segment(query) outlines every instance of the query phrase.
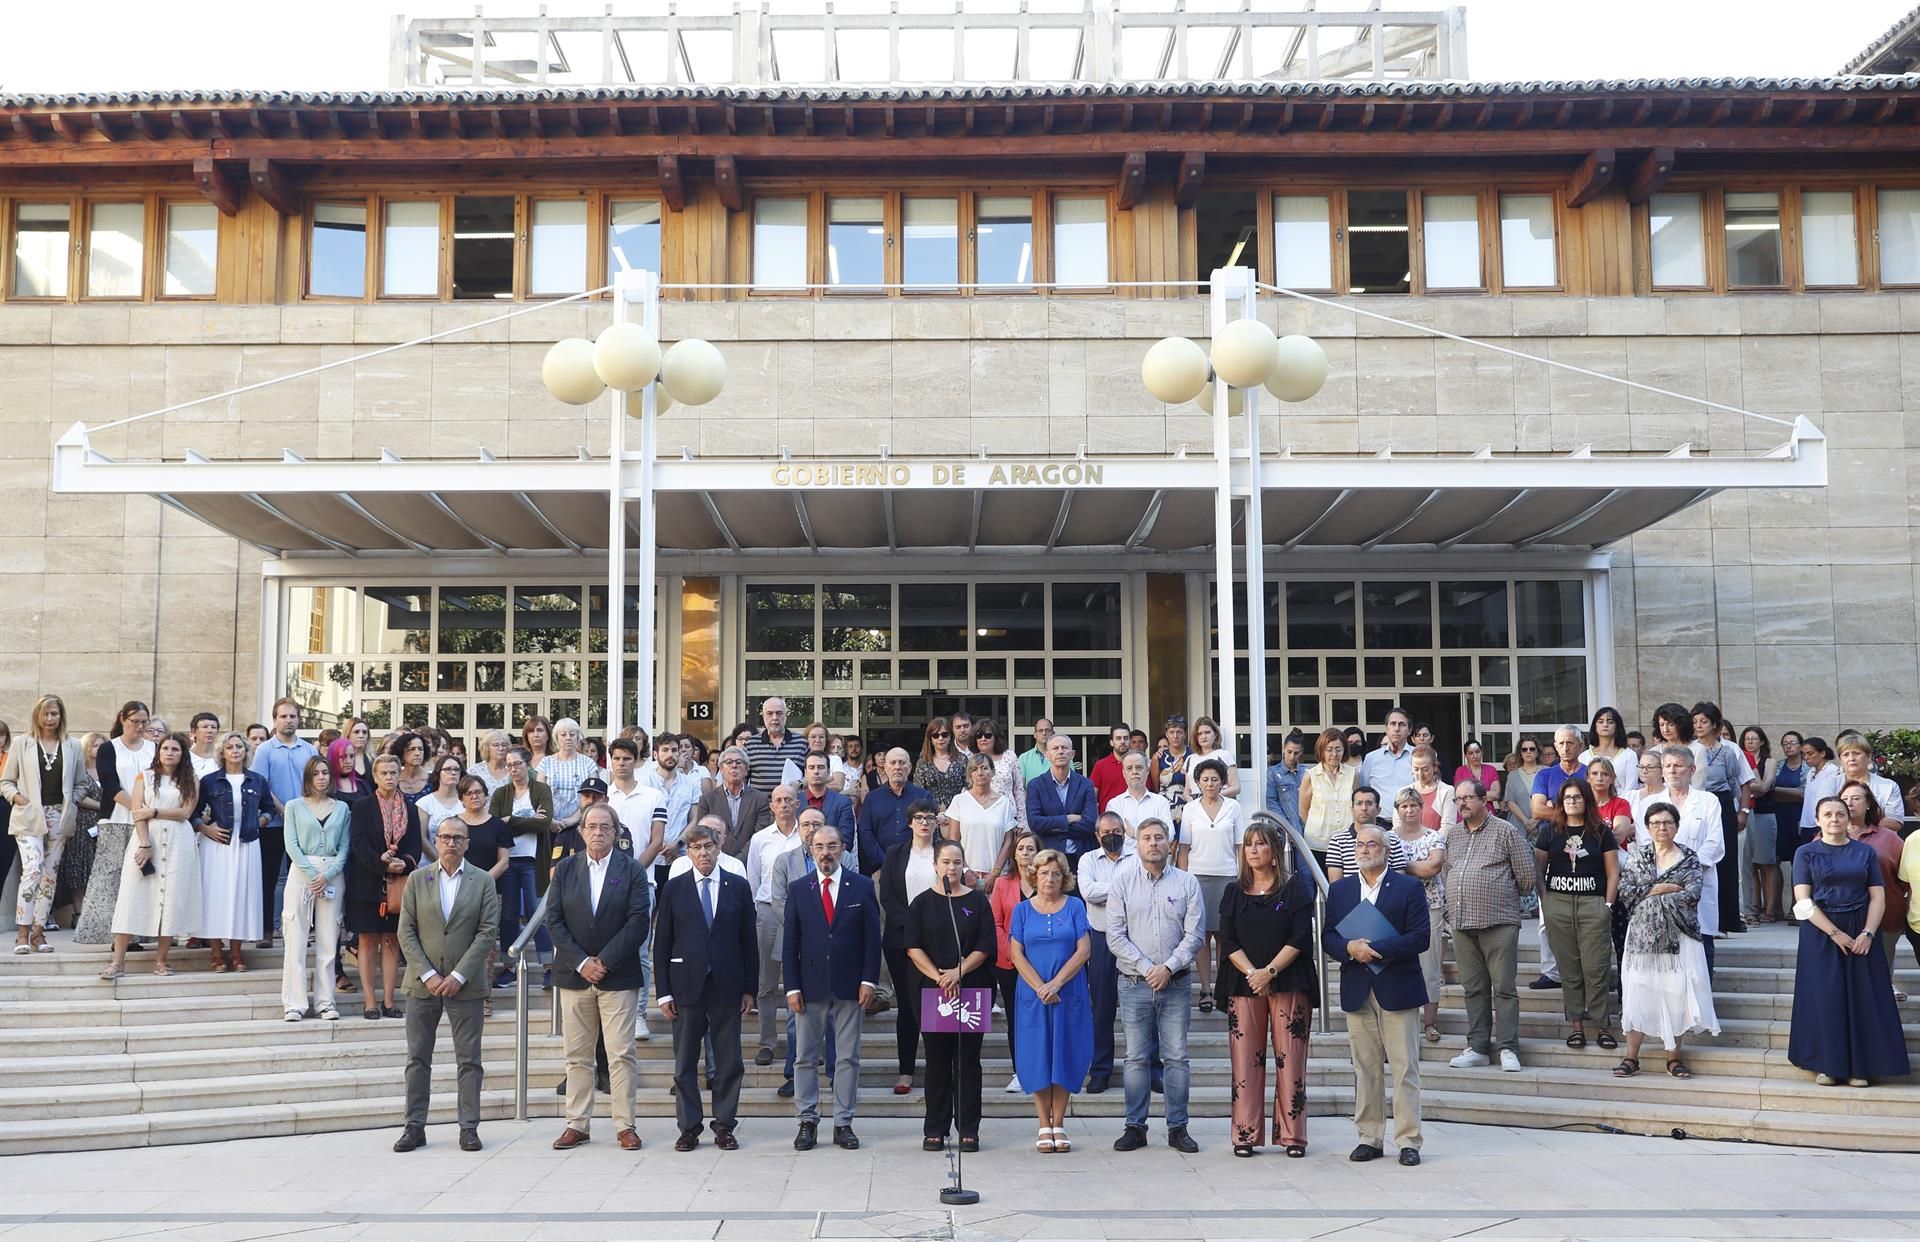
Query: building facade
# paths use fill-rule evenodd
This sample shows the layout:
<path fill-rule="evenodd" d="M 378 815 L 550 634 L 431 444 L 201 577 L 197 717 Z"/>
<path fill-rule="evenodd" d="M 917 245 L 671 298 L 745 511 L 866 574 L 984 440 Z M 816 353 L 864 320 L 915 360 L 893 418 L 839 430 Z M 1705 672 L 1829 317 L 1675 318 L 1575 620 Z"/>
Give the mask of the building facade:
<path fill-rule="evenodd" d="M 1288 729 L 1379 722 L 1402 701 L 1449 746 L 1477 734 L 1494 750 L 1612 703 L 1640 727 L 1663 700 L 1716 699 L 1734 721 L 1810 731 L 1911 724 L 1920 695 L 1920 77 L 1580 84 L 1153 82 L 1047 87 L 584 87 L 349 95 L 0 97 L 0 469 L 14 522 L 0 549 L 0 711 L 17 723 L 36 693 L 59 692 L 89 726 L 132 696 L 177 720 L 202 707 L 244 723 L 284 692 L 310 705 L 309 723 L 433 724 L 467 736 L 538 713 L 607 723 L 609 407 L 560 404 L 540 380 L 548 346 L 608 322 L 604 295 L 482 323 L 604 284 L 624 265 L 661 274 L 660 338 L 711 340 L 729 364 L 721 397 L 656 418 L 657 512 L 629 524 L 659 547 L 652 660 L 630 648 L 643 590 L 624 590 L 627 678 L 654 677 L 654 726 L 716 736 L 779 692 L 796 716 L 892 744 L 955 708 L 1004 720 L 1021 737 L 1041 715 L 1091 744 L 1115 721 L 1218 713 L 1216 420 L 1196 406 L 1161 406 L 1141 385 L 1141 356 L 1162 336 L 1208 336 L 1210 273 L 1236 264 L 1316 302 L 1263 292 L 1258 313 L 1279 331 L 1314 335 L 1332 361 L 1325 390 L 1305 404 L 1257 403 L 1259 461 L 1234 417 L 1228 471 L 1262 497 L 1261 668 L 1247 667 L 1246 592 L 1237 611 L 1239 755 L 1273 747 Z M 1266 701 L 1264 746 L 1246 736 L 1250 687 Z"/>

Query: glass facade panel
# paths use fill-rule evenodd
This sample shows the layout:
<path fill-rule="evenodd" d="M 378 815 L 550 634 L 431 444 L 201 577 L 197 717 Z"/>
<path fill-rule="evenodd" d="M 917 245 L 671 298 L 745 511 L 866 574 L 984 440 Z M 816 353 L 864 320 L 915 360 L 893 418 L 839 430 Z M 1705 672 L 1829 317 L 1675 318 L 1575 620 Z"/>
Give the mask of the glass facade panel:
<path fill-rule="evenodd" d="M 908 285 L 948 288 L 957 285 L 959 277 L 958 200 L 950 198 L 909 198 L 902 201 L 903 279 Z"/>
<path fill-rule="evenodd" d="M 423 653 L 431 649 L 433 617 L 430 591 L 424 588 L 369 585 L 363 589 L 361 651 L 371 654 L 396 654 Z"/>
<path fill-rule="evenodd" d="M 1707 283 L 1702 196 L 1697 193 L 1664 193 L 1651 196 L 1649 206 L 1651 240 L 1652 282 L 1655 287 L 1701 287 Z"/>
<path fill-rule="evenodd" d="M 1033 198 L 1024 196 L 983 196 L 976 200 L 976 279 L 979 283 L 1016 288 L 1030 287 L 1034 279 L 1033 246 Z"/>
<path fill-rule="evenodd" d="M 753 284 L 761 289 L 791 289 L 803 287 L 807 281 L 807 200 L 800 198 L 759 198 L 753 204 Z"/>
<path fill-rule="evenodd" d="M 494 586 L 469 586 L 462 584 L 441 587 L 439 595 L 440 630 L 437 649 L 444 653 L 498 654 L 506 652 L 507 596 L 505 588 Z"/>
<path fill-rule="evenodd" d="M 1854 194 L 1850 191 L 1805 191 L 1800 195 L 1804 280 L 1808 286 L 1856 286 L 1860 277 Z"/>
<path fill-rule="evenodd" d="M 27 298 L 66 298 L 69 288 L 69 264 L 71 240 L 71 207 L 64 203 L 20 203 L 15 207 L 12 296 Z"/>
<path fill-rule="evenodd" d="M 1431 587 L 1427 582 L 1404 581 L 1366 582 L 1362 598 L 1365 646 L 1371 650 L 1412 647 L 1427 648 L 1432 646 Z"/>
<path fill-rule="evenodd" d="M 1045 588 L 1039 583 L 982 582 L 975 585 L 975 649 L 981 651 L 1038 651 L 1046 648 L 1045 611 Z"/>
<path fill-rule="evenodd" d="M 1399 191 L 1348 191 L 1348 256 L 1351 293 L 1407 293 L 1410 288 L 1410 231 L 1406 193 Z"/>
<path fill-rule="evenodd" d="M 879 286 L 886 280 L 884 264 L 885 248 L 884 204 L 881 198 L 836 198 L 827 200 L 827 282 L 836 287 Z"/>
<path fill-rule="evenodd" d="M 1111 582 L 1055 582 L 1052 587 L 1053 617 L 1052 621 L 1053 647 L 1057 650 L 1118 650 L 1121 646 L 1121 610 L 1119 584 Z"/>
<path fill-rule="evenodd" d="M 900 650 L 918 652 L 966 650 L 967 644 L 968 587 L 963 583 L 913 583 L 900 585 L 899 609 Z M 902 678 L 907 676 L 903 663 Z"/>
<path fill-rule="evenodd" d="M 384 208 L 381 293 L 385 296 L 437 296 L 439 289 L 439 246 L 441 206 L 438 200 L 387 203 Z"/>
<path fill-rule="evenodd" d="M 822 590 L 823 650 L 831 652 L 854 652 L 885 651 L 891 648 L 892 618 L 892 589 L 886 584 L 865 585 L 831 585 Z"/>
<path fill-rule="evenodd" d="M 1515 607 L 1516 647 L 1531 649 L 1583 647 L 1586 640 L 1582 583 L 1569 580 L 1516 582 Z"/>
<path fill-rule="evenodd" d="M 1291 582 L 1286 585 L 1287 646 L 1294 649 L 1352 650 L 1358 643 L 1355 615 L 1355 591 L 1351 581 L 1330 582 Z"/>
<path fill-rule="evenodd" d="M 460 196 L 455 198 L 452 267 L 454 299 L 505 299 L 513 297 L 516 224 L 516 202 L 514 196 Z"/>
<path fill-rule="evenodd" d="M 361 298 L 365 296 L 367 248 L 367 210 L 364 203 L 319 203 L 314 205 L 310 244 L 309 293 L 315 296 Z"/>
<path fill-rule="evenodd" d="M 1423 198 L 1423 246 L 1426 286 L 1431 289 L 1477 289 L 1483 285 L 1480 245 L 1478 196 L 1472 194 L 1458 195 L 1425 194 Z"/>
<path fill-rule="evenodd" d="M 1920 285 L 1920 189 L 1880 189 L 1877 194 L 1877 228 L 1880 257 L 1880 276 L 1883 283 L 1891 285 Z"/>
<path fill-rule="evenodd" d="M 532 200 L 530 207 L 529 293 L 533 295 L 562 295 L 583 291 L 586 287 L 587 241 L 587 203 L 583 200 Z"/>
<path fill-rule="evenodd" d="M 88 267 L 86 296 L 100 298 L 137 298 L 142 295 L 145 262 L 145 203 L 96 203 L 91 207 L 88 246 Z"/>
<path fill-rule="evenodd" d="M 513 652 L 518 653 L 553 652 L 577 652 L 581 650 L 581 588 L 570 586 L 518 587 L 513 591 L 514 615 Z M 599 648 L 605 650 L 604 636 Z"/>
<path fill-rule="evenodd" d="M 607 283 L 611 283 L 620 270 L 623 258 L 627 269 L 661 272 L 661 230 L 662 206 L 658 200 L 613 200 L 609 202 Z"/>
<path fill-rule="evenodd" d="M 746 648 L 750 651 L 783 652 L 809 652 L 814 650 L 815 595 L 813 587 L 805 585 L 785 586 L 754 586 L 748 590 L 746 601 Z"/>
<path fill-rule="evenodd" d="M 218 211 L 211 203 L 170 203 L 165 205 L 165 237 L 163 294 L 167 296 L 211 296 L 215 291 L 215 274 L 217 257 Z"/>
<path fill-rule="evenodd" d="M 288 590 L 287 651 L 290 655 L 349 653 L 354 651 L 351 630 L 355 601 L 352 588 L 296 586 Z"/>
<path fill-rule="evenodd" d="M 1071 286 L 1103 286 L 1109 284 L 1108 227 L 1107 200 L 1103 197 L 1058 197 L 1053 200 L 1053 262 L 1055 283 Z"/>
<path fill-rule="evenodd" d="M 1510 194 L 1500 196 L 1502 285 L 1508 288 L 1532 288 L 1555 287 L 1558 283 L 1554 204 L 1551 195 Z"/>
<path fill-rule="evenodd" d="M 1324 196 L 1281 195 L 1274 198 L 1276 283 L 1282 287 L 1304 290 L 1329 290 L 1333 286 L 1330 200 Z"/>
<path fill-rule="evenodd" d="M 1725 194 L 1724 217 L 1727 282 L 1730 287 L 1778 287 L 1785 284 L 1779 196 L 1776 192 L 1729 192 Z"/>
<path fill-rule="evenodd" d="M 1507 588 L 1505 581 L 1481 582 L 1442 582 L 1439 588 L 1440 644 L 1444 648 L 1506 647 L 1508 643 Z"/>
<path fill-rule="evenodd" d="M 1586 657 L 1582 655 L 1523 656 L 1517 658 L 1518 685 L 1517 693 L 1521 723 L 1531 725 L 1583 723 L 1590 718 L 1586 690 Z"/>

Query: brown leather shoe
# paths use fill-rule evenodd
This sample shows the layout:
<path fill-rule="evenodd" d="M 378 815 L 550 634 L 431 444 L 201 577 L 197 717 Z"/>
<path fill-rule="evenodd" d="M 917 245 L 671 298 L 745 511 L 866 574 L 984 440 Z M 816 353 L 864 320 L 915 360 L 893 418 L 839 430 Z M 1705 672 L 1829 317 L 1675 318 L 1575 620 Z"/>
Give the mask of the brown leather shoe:
<path fill-rule="evenodd" d="M 590 1135 L 586 1132 L 567 1127 L 562 1133 L 552 1144 L 552 1149 L 563 1151 L 571 1150 L 590 1141 Z"/>
<path fill-rule="evenodd" d="M 643 1145 L 640 1137 L 634 1129 L 626 1128 L 619 1131 L 616 1137 L 617 1144 L 622 1150 L 631 1151 L 636 1151 L 641 1149 Z"/>
<path fill-rule="evenodd" d="M 732 1129 L 715 1129 L 714 1145 L 719 1149 L 725 1151 L 735 1151 L 739 1149 L 739 1144 Z"/>

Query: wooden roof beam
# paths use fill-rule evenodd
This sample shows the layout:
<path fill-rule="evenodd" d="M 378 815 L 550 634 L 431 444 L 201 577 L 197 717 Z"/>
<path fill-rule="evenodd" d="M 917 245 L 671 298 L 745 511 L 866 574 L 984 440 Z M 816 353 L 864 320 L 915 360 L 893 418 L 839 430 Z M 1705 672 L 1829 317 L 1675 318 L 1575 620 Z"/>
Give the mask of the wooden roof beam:
<path fill-rule="evenodd" d="M 121 132 L 114 127 L 105 113 L 96 110 L 91 113 L 90 119 L 92 126 L 110 142 L 118 142 L 122 136 Z"/>
<path fill-rule="evenodd" d="M 1564 101 L 1554 116 L 1551 127 L 1555 129 L 1563 129 L 1567 127 L 1573 118 L 1575 105 L 1572 100 Z"/>
<path fill-rule="evenodd" d="M 1204 186 L 1206 157 L 1204 153 L 1191 151 L 1182 156 L 1176 186 L 1176 204 L 1181 207 L 1192 206 Z"/>
<path fill-rule="evenodd" d="M 730 212 L 740 212 L 745 210 L 744 192 L 738 174 L 734 158 L 730 155 L 719 155 L 714 158 L 714 180 L 723 204 Z"/>
<path fill-rule="evenodd" d="M 1715 106 L 1704 123 L 1708 128 L 1717 128 L 1730 116 L 1734 102 L 1729 98 L 1723 98 Z"/>
<path fill-rule="evenodd" d="M 14 133 L 27 142 L 37 143 L 42 141 L 41 135 L 33 126 L 27 115 L 16 112 L 11 119 L 11 127 Z"/>
<path fill-rule="evenodd" d="M 1117 197 L 1117 206 L 1123 210 L 1130 210 L 1138 204 L 1144 195 L 1147 173 L 1147 158 L 1145 152 L 1131 152 L 1124 156 Z"/>
<path fill-rule="evenodd" d="M 195 118 L 183 110 L 174 109 L 170 111 L 170 117 L 173 127 L 184 137 L 191 139 L 200 137 L 200 131 L 195 122 Z"/>
<path fill-rule="evenodd" d="M 254 192 L 283 215 L 298 215 L 303 209 L 298 189 L 287 175 L 284 166 L 264 157 L 254 157 L 249 162 L 249 178 Z"/>
<path fill-rule="evenodd" d="M 1566 202 L 1569 207 L 1578 207 L 1596 198 L 1613 184 L 1617 171 L 1616 151 L 1612 148 L 1602 148 L 1596 150 L 1586 158 L 1568 181 L 1566 189 Z"/>
<path fill-rule="evenodd" d="M 1818 100 L 1808 99 L 1803 101 L 1790 117 L 1787 122 L 1788 127 L 1795 128 L 1803 126 L 1813 118 L 1818 106 Z"/>
<path fill-rule="evenodd" d="M 50 125 L 55 135 L 70 142 L 78 141 L 80 136 L 78 124 L 68 115 L 58 112 L 49 114 Z"/>
<path fill-rule="evenodd" d="M 232 217 L 237 215 L 246 195 L 246 183 L 244 178 L 229 170 L 229 166 L 217 162 L 210 156 L 199 156 L 193 162 L 193 170 L 196 184 L 202 195 L 224 215 Z"/>
<path fill-rule="evenodd" d="M 1628 180 L 1627 195 L 1630 202 L 1636 204 L 1644 202 L 1664 186 L 1674 171 L 1675 153 L 1672 147 L 1661 147 L 1649 152 L 1633 170 Z"/>
<path fill-rule="evenodd" d="M 658 159 L 658 181 L 663 201 L 668 208 L 676 213 L 685 209 L 685 185 L 678 155 L 660 155 Z"/>

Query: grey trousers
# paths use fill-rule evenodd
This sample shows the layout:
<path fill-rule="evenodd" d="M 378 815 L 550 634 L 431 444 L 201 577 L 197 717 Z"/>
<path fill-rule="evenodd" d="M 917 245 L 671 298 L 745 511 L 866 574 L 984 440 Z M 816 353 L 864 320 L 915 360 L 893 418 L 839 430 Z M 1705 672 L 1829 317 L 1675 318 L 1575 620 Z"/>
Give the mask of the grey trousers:
<path fill-rule="evenodd" d="M 404 1016 L 408 1056 L 405 1075 L 406 1112 L 405 1121 L 408 1126 L 425 1126 L 428 1117 L 431 1087 L 432 1063 L 440 1015 L 444 1012 L 451 1028 L 453 1046 L 457 1067 L 457 1116 L 460 1127 L 476 1127 L 479 1120 L 483 1073 L 481 1059 L 483 1024 L 483 998 L 461 999 L 409 996 Z"/>
<path fill-rule="evenodd" d="M 1455 929 L 1453 939 L 1456 963 L 1463 988 L 1468 1025 L 1467 1044 L 1470 1049 L 1492 1057 L 1501 1049 L 1518 1052 L 1519 1005 L 1516 987 L 1516 963 L 1519 928 L 1515 923 L 1468 931 Z"/>
<path fill-rule="evenodd" d="M 865 1012 L 856 1000 L 809 1001 L 796 1017 L 797 1055 L 795 1065 L 795 1099 L 799 1121 L 819 1121 L 819 1065 L 825 1054 L 824 1047 L 829 1026 L 834 1034 L 835 1049 L 839 1058 L 834 1075 L 834 1126 L 851 1126 L 857 1101 L 860 1065 L 860 1038 Z"/>
<path fill-rule="evenodd" d="M 759 1018 L 758 1029 L 758 1046 L 771 1052 L 777 1047 L 779 1009 L 784 1002 L 782 970 L 782 943 L 784 927 L 784 904 L 780 909 L 777 919 L 774 903 L 769 902 L 755 902 L 760 989 L 756 997 Z"/>

